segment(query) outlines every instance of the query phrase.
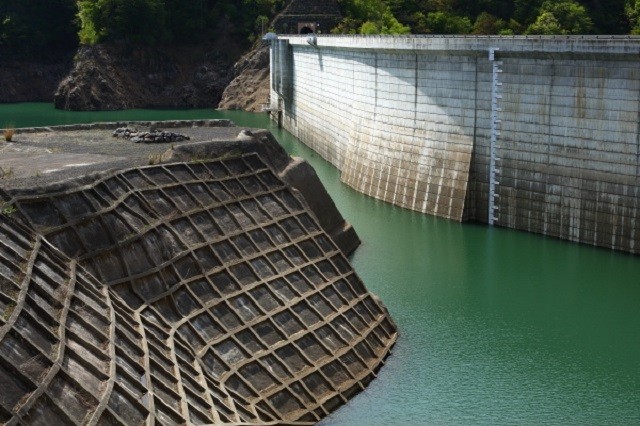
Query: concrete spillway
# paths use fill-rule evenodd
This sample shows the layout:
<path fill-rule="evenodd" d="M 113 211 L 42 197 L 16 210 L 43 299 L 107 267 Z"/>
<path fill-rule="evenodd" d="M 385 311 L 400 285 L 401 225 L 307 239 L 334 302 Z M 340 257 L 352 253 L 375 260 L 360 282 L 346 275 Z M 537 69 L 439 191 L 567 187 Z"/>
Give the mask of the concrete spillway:
<path fill-rule="evenodd" d="M 343 182 L 362 192 L 405 208 L 456 220 L 475 220 L 636 253 L 640 248 L 639 206 L 640 134 L 640 37 L 438 37 L 324 36 L 282 36 L 272 44 L 271 102 L 285 128 L 341 170 Z"/>
<path fill-rule="evenodd" d="M 373 379 L 396 339 L 396 328 L 382 304 L 366 290 L 341 251 L 313 217 L 302 197 L 288 186 L 254 153 L 232 158 L 160 165 L 110 172 L 92 183 L 60 185 L 43 192 L 5 194 L 0 222 L 0 422 L 44 424 L 197 424 L 314 423 L 347 400 Z"/>

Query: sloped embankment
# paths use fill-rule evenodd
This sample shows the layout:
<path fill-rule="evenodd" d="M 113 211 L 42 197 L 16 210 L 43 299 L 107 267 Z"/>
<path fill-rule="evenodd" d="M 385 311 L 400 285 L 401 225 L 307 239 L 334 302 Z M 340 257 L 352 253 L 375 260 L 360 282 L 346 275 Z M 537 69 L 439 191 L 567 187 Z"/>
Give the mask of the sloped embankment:
<path fill-rule="evenodd" d="M 208 423 L 316 422 L 365 387 L 382 364 L 397 336 L 395 326 L 381 303 L 367 291 L 339 249 L 307 210 L 303 201 L 254 153 L 233 158 L 145 167 L 111 173 L 88 185 L 58 186 L 58 192 L 5 196 L 4 215 L 0 215 L 0 311 L 0 418 L 5 421 L 85 424 Z"/>

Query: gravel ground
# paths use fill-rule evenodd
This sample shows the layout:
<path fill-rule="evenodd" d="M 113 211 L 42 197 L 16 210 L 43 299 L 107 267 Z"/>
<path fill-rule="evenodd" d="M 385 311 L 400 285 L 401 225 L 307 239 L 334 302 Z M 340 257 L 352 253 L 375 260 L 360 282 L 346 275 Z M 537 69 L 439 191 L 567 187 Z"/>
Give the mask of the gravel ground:
<path fill-rule="evenodd" d="M 173 127 L 165 129 L 160 125 L 155 128 L 169 131 L 191 137 L 189 141 L 168 143 L 134 143 L 128 140 L 111 136 L 115 129 L 69 130 L 55 130 L 55 128 L 31 133 L 16 133 L 11 143 L 0 141 L 0 187 L 6 191 L 19 190 L 33 190 L 46 185 L 82 177 L 88 178 L 100 172 L 149 164 L 150 158 L 162 153 L 176 145 L 194 142 L 218 140 L 233 140 L 243 128 L 239 127 Z M 139 125 L 128 125 L 142 131 L 148 131 L 150 127 Z"/>

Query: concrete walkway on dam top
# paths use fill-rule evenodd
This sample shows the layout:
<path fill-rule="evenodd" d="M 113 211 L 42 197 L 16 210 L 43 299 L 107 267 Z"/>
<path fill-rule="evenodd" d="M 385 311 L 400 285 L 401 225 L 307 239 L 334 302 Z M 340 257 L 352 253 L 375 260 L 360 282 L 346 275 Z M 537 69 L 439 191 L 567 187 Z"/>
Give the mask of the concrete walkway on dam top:
<path fill-rule="evenodd" d="M 640 36 L 618 35 L 544 36 L 535 35 L 527 36 L 486 36 L 464 35 L 416 35 L 406 36 L 366 35 L 288 35 L 278 35 L 278 40 L 287 40 L 291 46 L 309 46 L 321 48 L 386 51 L 390 52 L 409 51 L 417 53 L 438 52 L 456 54 L 456 53 L 473 52 L 484 56 L 492 48 L 498 49 L 500 53 L 508 56 L 535 53 L 560 53 L 570 55 L 583 55 L 587 54 L 604 55 L 640 55 Z"/>
<path fill-rule="evenodd" d="M 351 398 L 375 378 L 397 338 L 396 326 L 382 303 L 364 287 L 345 256 L 359 243 L 356 234 L 341 216 L 308 163 L 289 156 L 268 131 L 245 131 L 223 122 L 134 124 L 142 128 L 160 126 L 191 137 L 191 142 L 144 145 L 111 137 L 115 124 L 84 125 L 19 131 L 13 143 L 0 146 L 5 174 L 0 183 L 0 422 L 12 424 L 314 424 Z"/>

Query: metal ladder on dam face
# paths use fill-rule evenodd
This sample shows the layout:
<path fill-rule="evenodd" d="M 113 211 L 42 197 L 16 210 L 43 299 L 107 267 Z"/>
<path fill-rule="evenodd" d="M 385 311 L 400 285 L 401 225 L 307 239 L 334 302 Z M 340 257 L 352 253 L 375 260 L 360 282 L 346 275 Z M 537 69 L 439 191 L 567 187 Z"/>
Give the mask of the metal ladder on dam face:
<path fill-rule="evenodd" d="M 503 98 L 499 91 L 502 84 L 499 80 L 499 76 L 502 71 L 502 61 L 497 61 L 495 57 L 495 52 L 499 49 L 495 48 L 489 48 L 489 61 L 491 61 L 493 66 L 492 71 L 491 117 L 490 150 L 489 185 L 488 212 L 488 224 L 492 226 L 498 219 L 496 215 L 498 209 L 497 200 L 500 197 L 496 190 L 499 183 L 498 178 L 500 174 L 500 170 L 497 166 L 497 162 L 501 160 L 497 155 L 497 151 L 499 147 L 498 142 L 500 134 L 499 129 L 501 122 L 499 118 L 499 113 L 502 109 L 498 106 L 499 100 Z"/>

